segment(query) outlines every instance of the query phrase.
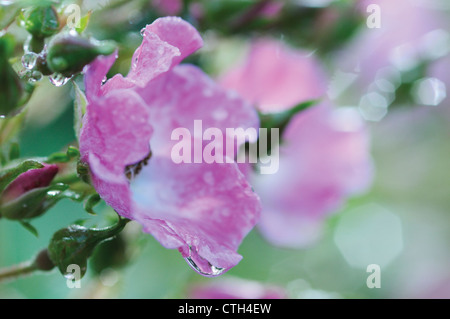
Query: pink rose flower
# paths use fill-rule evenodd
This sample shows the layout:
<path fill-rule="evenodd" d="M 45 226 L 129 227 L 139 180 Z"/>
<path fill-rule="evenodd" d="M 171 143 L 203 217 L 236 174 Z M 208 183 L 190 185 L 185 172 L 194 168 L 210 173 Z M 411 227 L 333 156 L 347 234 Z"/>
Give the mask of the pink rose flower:
<path fill-rule="evenodd" d="M 143 42 L 134 54 L 130 71 L 126 77 L 118 74 L 102 85 L 102 80 L 115 60 L 115 56 L 100 57 L 87 68 L 85 78 L 86 94 L 88 101 L 87 109 L 80 138 L 80 149 L 82 160 L 89 164 L 94 186 L 102 198 L 122 216 L 135 220 L 141 224 L 144 231 L 151 234 L 166 248 L 178 249 L 191 266 L 202 275 L 211 276 L 219 275 L 237 264 L 242 257 L 236 252 L 241 242 L 257 221 L 261 209 L 259 199 L 239 170 L 236 163 L 212 164 L 176 164 L 171 160 L 170 152 L 175 143 L 171 138 L 172 131 L 177 128 L 188 128 L 191 132 L 195 120 L 202 120 L 203 126 L 222 129 L 238 127 L 247 128 L 260 126 L 257 114 L 248 103 L 225 90 L 196 67 L 189 65 L 178 65 L 182 60 L 202 46 L 202 40 L 195 28 L 180 18 L 159 18 L 143 30 Z"/>
<path fill-rule="evenodd" d="M 330 102 L 325 101 L 310 109 L 294 116 L 284 132 L 280 149 L 279 171 L 270 175 L 260 175 L 252 174 L 250 178 L 263 203 L 263 212 L 258 226 L 263 235 L 273 244 L 288 247 L 302 247 L 315 241 L 320 236 L 320 230 L 324 220 L 329 214 L 338 210 L 348 197 L 364 190 L 369 186 L 372 178 L 372 167 L 370 158 L 368 137 L 364 124 L 356 111 L 332 107 Z M 224 76 L 222 82 L 225 87 L 235 89 L 262 111 L 268 113 L 286 110 L 301 102 L 324 97 L 326 90 L 326 81 L 317 61 L 313 57 L 272 40 L 265 39 L 253 45 L 248 59 L 240 66 Z"/>

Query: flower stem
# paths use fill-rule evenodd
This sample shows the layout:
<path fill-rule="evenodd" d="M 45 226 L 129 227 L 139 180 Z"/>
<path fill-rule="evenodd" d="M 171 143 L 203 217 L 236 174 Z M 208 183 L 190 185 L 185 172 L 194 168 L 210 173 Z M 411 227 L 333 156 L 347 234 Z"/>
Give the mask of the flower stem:
<path fill-rule="evenodd" d="M 35 264 L 35 263 L 26 262 L 12 267 L 5 268 L 0 270 L 0 282 L 17 279 L 20 277 L 30 274 L 35 271 L 38 270 Z"/>

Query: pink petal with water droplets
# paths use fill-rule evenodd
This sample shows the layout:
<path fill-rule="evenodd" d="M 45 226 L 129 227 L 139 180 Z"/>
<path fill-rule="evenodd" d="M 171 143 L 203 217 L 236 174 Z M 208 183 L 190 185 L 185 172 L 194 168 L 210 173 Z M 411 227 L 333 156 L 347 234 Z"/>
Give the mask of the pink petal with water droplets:
<path fill-rule="evenodd" d="M 174 164 L 170 158 L 155 156 L 132 183 L 133 196 L 136 207 L 134 218 L 144 226 L 144 230 L 152 234 L 167 248 L 178 248 L 185 258 L 190 257 L 196 264 L 201 272 L 206 275 L 215 275 L 210 267 L 222 268 L 226 270 L 236 265 L 242 258 L 236 251 L 242 240 L 253 227 L 258 219 L 260 210 L 259 198 L 252 190 L 245 178 L 239 171 L 235 164 Z"/>
<path fill-rule="evenodd" d="M 108 72 L 116 60 L 117 56 L 117 51 L 112 54 L 108 56 L 101 56 L 97 57 L 94 61 L 85 68 L 85 74 L 84 79 L 86 95 L 89 100 L 93 98 L 101 95 L 102 82 L 105 79 Z"/>
<path fill-rule="evenodd" d="M 180 18 L 175 17 L 159 18 L 151 24 L 146 26 L 143 32 L 144 39 L 141 45 L 135 52 L 132 59 L 131 70 L 126 78 L 142 88 L 151 80 L 170 69 L 179 63 L 186 57 L 200 48 L 203 44 L 201 37 L 196 29 L 191 25 Z"/>
<path fill-rule="evenodd" d="M 139 162 L 150 152 L 149 142 L 152 132 L 147 109 L 141 98 L 133 90 L 117 90 L 100 99 L 94 99 L 88 104 L 80 139 L 80 145 L 81 159 L 89 164 L 96 188 L 103 199 L 120 213 L 126 216 L 130 215 L 127 190 L 127 180 L 124 173 L 126 166 Z M 118 194 L 117 189 L 121 190 Z"/>
<path fill-rule="evenodd" d="M 203 131 L 209 128 L 219 128 L 226 136 L 226 128 L 252 128 L 256 130 L 259 126 L 259 119 L 257 113 L 250 104 L 232 92 L 224 89 L 210 78 L 197 67 L 189 65 L 179 65 L 172 70 L 152 81 L 144 89 L 139 89 L 138 93 L 142 96 L 149 108 L 155 131 L 151 141 L 153 152 L 168 154 L 175 143 L 171 140 L 171 132 L 178 127 L 187 128 L 190 132 L 194 132 L 194 120 L 202 120 Z"/>

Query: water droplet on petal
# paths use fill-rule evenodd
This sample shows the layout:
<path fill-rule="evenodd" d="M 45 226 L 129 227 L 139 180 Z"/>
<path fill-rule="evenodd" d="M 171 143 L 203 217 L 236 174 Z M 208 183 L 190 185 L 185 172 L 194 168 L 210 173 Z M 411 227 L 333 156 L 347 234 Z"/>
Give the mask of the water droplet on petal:
<path fill-rule="evenodd" d="M 37 54 L 32 52 L 28 52 L 23 55 L 21 60 L 23 67 L 29 70 L 33 69 L 35 67 L 38 56 Z"/>
<path fill-rule="evenodd" d="M 209 277 L 215 277 L 221 275 L 227 269 L 223 268 L 220 268 L 213 265 L 206 260 L 201 257 L 189 247 L 189 256 L 185 257 L 185 259 L 190 266 L 194 270 L 198 273 L 204 276 Z"/>
<path fill-rule="evenodd" d="M 50 82 L 55 86 L 59 87 L 64 85 L 72 78 L 68 78 L 63 75 L 58 73 L 55 73 L 49 77 Z"/>
<path fill-rule="evenodd" d="M 43 74 L 39 71 L 33 71 L 30 76 L 29 79 L 30 82 L 37 82 L 42 80 L 43 76 Z"/>
<path fill-rule="evenodd" d="M 143 28 L 140 30 L 140 32 L 141 36 L 145 36 L 145 30 L 147 29 Z"/>

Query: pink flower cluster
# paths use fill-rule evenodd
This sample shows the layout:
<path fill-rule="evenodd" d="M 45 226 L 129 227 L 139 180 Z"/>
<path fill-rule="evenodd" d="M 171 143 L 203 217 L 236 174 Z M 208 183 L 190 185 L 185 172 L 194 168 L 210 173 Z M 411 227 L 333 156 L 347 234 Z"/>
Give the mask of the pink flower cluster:
<path fill-rule="evenodd" d="M 198 68 L 191 65 L 180 65 L 181 61 L 202 46 L 202 39 L 194 27 L 180 18 L 169 17 L 158 19 L 143 30 L 143 42 L 134 54 L 130 71 L 126 77 L 119 74 L 101 84 L 117 56 L 99 57 L 85 70 L 85 86 L 88 103 L 80 138 L 80 149 L 83 161 L 89 164 L 94 186 L 103 199 L 121 215 L 137 221 L 166 248 L 177 249 L 196 271 L 206 276 L 217 276 L 235 266 L 243 258 L 236 252 L 244 237 L 260 221 L 260 229 L 268 240 L 276 244 L 298 247 L 309 241 L 326 215 L 338 209 L 347 197 L 367 187 L 371 177 L 367 135 L 363 124 L 352 111 L 334 109 L 328 101 L 294 117 L 284 134 L 279 173 L 270 176 L 244 175 L 236 163 L 190 164 L 174 164 L 169 154 L 175 142 L 171 140 L 171 132 L 177 127 L 193 128 L 194 120 L 202 120 L 204 127 L 220 128 L 224 133 L 226 128 L 259 128 L 260 124 L 255 105 L 263 113 L 284 110 L 306 100 L 323 97 L 325 90 L 325 77 L 314 59 L 269 39 L 255 44 L 247 62 L 222 78 L 222 85 L 215 82 Z"/>

